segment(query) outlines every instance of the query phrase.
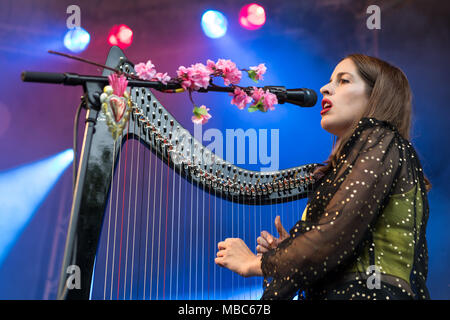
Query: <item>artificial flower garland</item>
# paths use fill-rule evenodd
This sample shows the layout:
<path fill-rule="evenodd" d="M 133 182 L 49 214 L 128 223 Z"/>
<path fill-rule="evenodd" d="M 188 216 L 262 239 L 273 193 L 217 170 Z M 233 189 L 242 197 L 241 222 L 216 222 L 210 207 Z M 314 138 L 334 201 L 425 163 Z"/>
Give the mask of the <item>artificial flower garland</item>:
<path fill-rule="evenodd" d="M 276 95 L 270 92 L 261 88 L 252 87 L 246 90 L 238 85 L 242 78 L 242 71 L 247 72 L 249 78 L 256 82 L 263 80 L 263 76 L 267 70 L 264 63 L 245 69 L 239 70 L 234 62 L 230 60 L 220 59 L 216 62 L 208 59 L 206 65 L 199 63 L 194 64 L 189 67 L 180 66 L 176 71 L 177 77 L 172 79 L 167 73 L 158 72 L 150 59 L 145 63 L 139 63 L 135 65 L 135 70 L 138 77 L 143 80 L 158 81 L 167 86 L 168 82 L 180 84 L 184 91 L 189 91 L 189 96 L 194 106 L 192 120 L 196 124 L 205 124 L 212 117 L 209 110 L 205 105 L 197 106 L 192 99 L 192 92 L 202 89 L 207 89 L 209 85 L 213 85 L 212 80 L 213 77 L 222 77 L 224 81 L 225 86 L 231 86 L 234 90 L 228 95 L 232 96 L 231 104 L 235 105 L 242 110 L 250 103 L 249 112 L 259 111 L 266 112 L 269 110 L 274 110 L 274 105 L 278 103 Z M 109 82 L 112 87 L 120 81 L 121 85 L 126 81 L 114 78 L 114 83 Z"/>

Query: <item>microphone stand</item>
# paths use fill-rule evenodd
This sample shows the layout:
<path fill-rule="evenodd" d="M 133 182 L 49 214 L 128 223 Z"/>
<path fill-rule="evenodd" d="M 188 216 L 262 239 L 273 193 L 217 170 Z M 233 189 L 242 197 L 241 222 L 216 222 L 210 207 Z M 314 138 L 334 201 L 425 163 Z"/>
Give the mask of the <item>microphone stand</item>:
<path fill-rule="evenodd" d="M 24 82 L 33 82 L 48 83 L 68 85 L 81 85 L 84 87 L 91 83 L 95 83 L 99 85 L 107 85 L 109 82 L 108 77 L 102 76 L 81 75 L 74 73 L 59 73 L 43 72 L 23 71 L 21 77 Z M 290 103 L 304 107 L 310 107 L 314 106 L 317 100 L 317 95 L 312 89 L 287 89 L 283 86 L 265 86 L 261 87 L 264 91 L 268 90 L 277 96 L 278 104 Z M 128 86 L 133 87 L 145 87 L 155 89 L 159 91 L 169 93 L 182 88 L 180 84 L 176 82 L 170 82 L 166 85 L 158 81 L 138 80 L 134 78 L 128 80 Z M 212 83 L 206 88 L 199 88 L 196 92 L 234 92 L 235 87 L 231 86 L 222 87 Z M 92 105 L 99 110 L 100 106 L 99 98 L 101 91 L 100 89 L 100 93 L 92 91 L 88 98 Z M 254 88 L 252 87 L 247 87 L 242 89 L 248 93 Z"/>
<path fill-rule="evenodd" d="M 156 81 L 149 81 L 141 80 L 138 76 L 120 71 L 110 66 L 102 64 L 79 57 L 65 53 L 50 50 L 47 52 L 60 56 L 96 66 L 104 68 L 106 70 L 123 74 L 128 78 L 128 83 L 132 86 L 149 87 L 166 93 L 183 92 L 184 90 L 178 82 L 172 80 L 166 85 Z M 63 73 L 29 72 L 22 72 L 22 81 L 29 81 L 51 83 L 62 83 L 66 85 L 84 85 L 89 82 L 108 83 L 107 77 L 84 76 L 72 73 Z M 305 88 L 293 89 L 287 89 L 283 86 L 266 86 L 261 89 L 266 90 L 277 96 L 278 104 L 282 104 L 286 102 L 303 107 L 313 107 L 317 101 L 317 95 L 314 90 Z M 211 79 L 210 84 L 207 88 L 200 88 L 197 92 L 206 92 L 210 91 L 223 92 L 234 92 L 236 86 L 227 87 L 223 87 L 213 84 Z M 96 96 L 88 96 L 91 102 L 97 105 L 99 98 Z M 241 88 L 249 95 L 254 87 Z"/>

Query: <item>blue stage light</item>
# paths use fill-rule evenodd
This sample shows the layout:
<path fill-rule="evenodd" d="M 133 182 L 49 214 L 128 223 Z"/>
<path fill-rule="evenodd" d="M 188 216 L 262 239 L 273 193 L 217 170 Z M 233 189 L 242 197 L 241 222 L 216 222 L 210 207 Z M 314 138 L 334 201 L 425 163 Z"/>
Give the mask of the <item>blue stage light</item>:
<path fill-rule="evenodd" d="M 0 173 L 0 266 L 4 259 L 34 214 L 64 171 L 73 162 L 73 150 L 69 149 L 49 158 L 45 159 Z"/>
<path fill-rule="evenodd" d="M 80 27 L 76 27 L 67 31 L 64 38 L 64 44 L 67 49 L 73 52 L 80 52 L 86 49 L 90 41 L 90 36 L 88 32 L 84 29 Z"/>
<path fill-rule="evenodd" d="M 227 28 L 228 23 L 226 18 L 221 12 L 214 10 L 207 10 L 202 16 L 201 21 L 201 25 L 204 32 L 208 37 L 213 38 L 219 38 L 225 35 Z"/>

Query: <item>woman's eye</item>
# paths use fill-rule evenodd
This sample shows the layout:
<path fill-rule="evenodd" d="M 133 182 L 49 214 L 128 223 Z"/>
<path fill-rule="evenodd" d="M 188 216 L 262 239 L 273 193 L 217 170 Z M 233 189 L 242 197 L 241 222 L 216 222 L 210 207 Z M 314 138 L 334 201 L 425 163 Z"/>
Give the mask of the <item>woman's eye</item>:
<path fill-rule="evenodd" d="M 339 81 L 339 83 L 349 83 L 350 81 L 346 79 L 342 79 L 342 77 Z"/>

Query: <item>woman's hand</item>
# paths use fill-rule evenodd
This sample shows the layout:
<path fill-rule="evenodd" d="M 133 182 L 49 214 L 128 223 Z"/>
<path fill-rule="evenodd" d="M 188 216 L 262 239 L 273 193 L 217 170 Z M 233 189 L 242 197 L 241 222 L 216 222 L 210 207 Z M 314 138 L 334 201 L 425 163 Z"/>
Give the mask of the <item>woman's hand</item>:
<path fill-rule="evenodd" d="M 257 238 L 257 242 L 258 244 L 256 248 L 258 255 L 260 255 L 270 250 L 275 248 L 284 240 L 289 237 L 289 233 L 285 230 L 281 223 L 280 215 L 275 218 L 275 226 L 277 231 L 279 235 L 279 238 L 276 238 L 266 231 L 261 231 L 261 236 Z"/>
<path fill-rule="evenodd" d="M 225 240 L 218 243 L 218 248 L 219 250 L 215 259 L 215 263 L 220 266 L 235 272 L 244 277 L 257 276 L 262 276 L 261 263 L 261 257 L 254 254 L 251 251 L 241 238 L 228 238 Z"/>

